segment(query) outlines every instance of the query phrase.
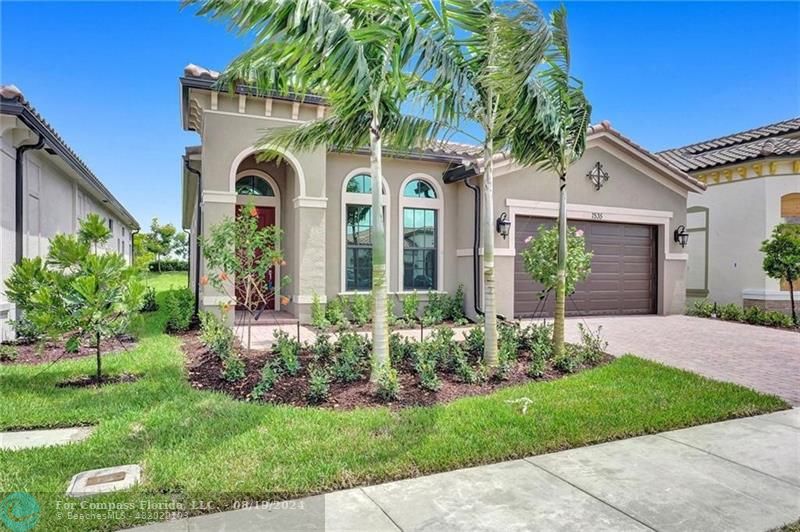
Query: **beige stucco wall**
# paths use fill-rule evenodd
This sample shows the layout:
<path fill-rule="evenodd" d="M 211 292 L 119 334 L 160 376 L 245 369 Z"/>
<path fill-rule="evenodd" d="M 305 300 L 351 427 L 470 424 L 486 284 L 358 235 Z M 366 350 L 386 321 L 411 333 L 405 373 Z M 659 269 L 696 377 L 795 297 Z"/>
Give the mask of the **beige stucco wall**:
<path fill-rule="evenodd" d="M 597 209 L 584 209 L 590 212 L 618 208 L 631 223 L 657 224 L 650 216 L 653 212 L 668 213 L 669 219 L 658 231 L 658 310 L 660 314 L 681 313 L 685 305 L 685 279 L 686 257 L 681 247 L 671 240 L 672 230 L 686 221 L 686 194 L 668 186 L 633 166 L 630 158 L 613 147 L 598 143 L 591 144 L 582 158 L 571 167 L 567 175 L 568 189 L 568 212 L 576 205 L 597 206 Z M 505 174 L 500 169 L 494 183 L 494 217 L 506 211 L 512 220 L 511 232 L 516 226 L 514 216 L 527 214 L 524 210 L 509 205 L 509 201 L 518 200 L 556 205 L 558 201 L 558 181 L 555 175 L 524 167 Z M 513 316 L 514 302 L 514 256 L 519 250 L 514 249 L 514 233 L 506 240 L 495 233 L 495 239 L 498 312 L 508 317 Z M 457 269 L 460 281 L 472 291 L 472 234 L 471 225 L 473 192 L 460 183 L 458 194 L 458 224 L 462 229 L 457 234 L 459 261 Z M 598 192 L 586 175 L 598 160 L 611 178 Z M 468 309 L 472 314 L 472 298 L 468 296 Z M 614 219 L 607 211 L 604 215 L 606 221 Z M 625 210 L 637 210 L 634 214 Z"/>
<path fill-rule="evenodd" d="M 701 195 L 692 193 L 688 199 L 688 206 L 708 208 L 708 224 L 709 240 L 707 253 L 703 246 L 692 246 L 691 251 L 695 253 L 703 253 L 708 263 L 708 298 L 719 303 L 743 303 L 743 292 L 751 299 L 778 297 L 788 298 L 788 293 L 780 294 L 779 282 L 766 276 L 762 270 L 763 255 L 759 250 L 762 241 L 768 238 L 774 226 L 783 221 L 780 215 L 780 200 L 783 195 L 800 191 L 800 174 L 786 174 L 742 179 L 736 178 L 729 182 L 709 183 L 706 192 Z"/>

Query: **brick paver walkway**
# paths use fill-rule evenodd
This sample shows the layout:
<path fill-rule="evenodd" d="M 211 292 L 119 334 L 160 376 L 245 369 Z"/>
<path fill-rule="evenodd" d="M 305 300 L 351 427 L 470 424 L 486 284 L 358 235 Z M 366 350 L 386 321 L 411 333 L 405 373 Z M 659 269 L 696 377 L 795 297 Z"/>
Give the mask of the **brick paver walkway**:
<path fill-rule="evenodd" d="M 640 316 L 585 318 L 568 319 L 567 341 L 578 340 L 577 324 L 583 322 L 594 328 L 602 324 L 602 334 L 609 343 L 608 352 L 617 356 L 629 353 L 701 374 L 719 380 L 735 382 L 763 392 L 779 395 L 794 405 L 800 405 L 800 333 L 731 322 L 678 315 L 668 316 Z"/>

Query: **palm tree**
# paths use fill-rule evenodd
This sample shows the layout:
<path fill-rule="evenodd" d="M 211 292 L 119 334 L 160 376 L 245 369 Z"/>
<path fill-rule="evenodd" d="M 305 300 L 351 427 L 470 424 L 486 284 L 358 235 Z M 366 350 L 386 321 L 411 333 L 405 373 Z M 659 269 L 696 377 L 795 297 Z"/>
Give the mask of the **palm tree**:
<path fill-rule="evenodd" d="M 258 145 L 266 150 L 275 145 L 302 151 L 325 145 L 334 150 L 354 150 L 369 146 L 372 180 L 372 228 L 373 362 L 372 381 L 377 378 L 379 369 L 389 364 L 388 349 L 386 250 L 382 203 L 382 146 L 385 141 L 395 149 L 408 149 L 425 145 L 439 133 L 440 125 L 438 121 L 403 114 L 400 107 L 418 90 L 428 84 L 409 75 L 406 68 L 416 49 L 420 37 L 411 5 L 402 0 L 244 0 L 187 0 L 188 4 L 201 4 L 199 14 L 227 20 L 238 32 L 255 34 L 255 44 L 234 61 L 220 78 L 220 83 L 230 87 L 242 80 L 262 91 L 301 94 L 310 90 L 326 99 L 330 111 L 324 118 L 295 127 L 268 131 Z"/>
<path fill-rule="evenodd" d="M 539 10 L 533 3 L 526 1 L 495 3 L 490 0 L 454 0 L 441 2 L 438 7 L 426 1 L 421 9 L 420 24 L 433 35 L 421 49 L 418 69 L 434 86 L 442 88 L 433 92 L 436 96 L 453 103 L 438 106 L 444 111 L 456 110 L 483 129 L 483 204 L 482 222 L 484 298 L 484 325 L 485 331 L 484 362 L 490 367 L 498 364 L 497 310 L 495 296 L 493 172 L 495 159 L 507 151 L 516 152 L 515 142 L 530 142 L 517 132 L 526 123 L 539 120 L 536 98 L 531 98 L 527 90 L 530 80 L 542 63 L 550 38 L 549 29 Z"/>
<path fill-rule="evenodd" d="M 534 107 L 539 111 L 537 120 L 523 122 L 525 126 L 516 130 L 518 141 L 512 144 L 512 157 L 521 164 L 533 166 L 556 173 L 559 180 L 559 206 L 558 225 L 559 235 L 557 259 L 557 280 L 553 338 L 555 356 L 562 356 L 564 352 L 564 342 L 567 242 L 567 187 L 566 174 L 571 164 L 581 157 L 585 149 L 587 129 L 590 121 L 591 107 L 585 96 L 582 83 L 569 74 L 570 64 L 566 10 L 562 7 L 551 12 L 550 21 L 552 40 L 547 52 L 545 66 L 537 71 L 526 88 L 527 96 L 520 107 L 521 116 L 530 116 L 530 112 L 525 110 L 526 106 Z"/>

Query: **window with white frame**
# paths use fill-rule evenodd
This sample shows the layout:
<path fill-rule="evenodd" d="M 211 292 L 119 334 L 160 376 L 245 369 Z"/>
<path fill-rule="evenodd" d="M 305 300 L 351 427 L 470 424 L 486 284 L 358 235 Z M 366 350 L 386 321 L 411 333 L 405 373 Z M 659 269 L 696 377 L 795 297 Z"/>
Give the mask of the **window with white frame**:
<path fill-rule="evenodd" d="M 356 171 L 345 180 L 342 194 L 343 254 L 342 283 L 343 291 L 368 291 L 372 289 L 372 247 L 373 243 L 372 226 L 372 194 L 373 180 L 369 173 L 361 171 Z M 383 194 L 383 208 L 384 227 L 387 240 L 387 265 L 388 263 L 388 218 L 388 190 L 384 181 Z"/>
<path fill-rule="evenodd" d="M 400 201 L 402 230 L 401 237 L 402 247 L 401 251 L 402 291 L 421 290 L 440 290 L 441 266 L 441 221 L 443 202 L 441 191 L 433 179 L 428 176 L 411 176 L 402 184 Z"/>

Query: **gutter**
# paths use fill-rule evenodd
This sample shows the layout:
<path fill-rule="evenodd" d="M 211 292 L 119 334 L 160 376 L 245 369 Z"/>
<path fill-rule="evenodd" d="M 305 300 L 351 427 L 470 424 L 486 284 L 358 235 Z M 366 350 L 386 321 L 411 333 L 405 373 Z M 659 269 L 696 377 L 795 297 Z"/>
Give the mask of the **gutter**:
<path fill-rule="evenodd" d="M 15 263 L 19 265 L 23 258 L 23 234 L 25 197 L 24 186 L 24 155 L 27 150 L 40 150 L 44 145 L 44 138 L 40 132 L 37 143 L 19 146 L 16 150 L 15 167 L 15 220 L 16 242 L 16 250 Z"/>
<path fill-rule="evenodd" d="M 198 187 L 197 202 L 196 206 L 197 210 L 197 227 L 195 233 L 195 240 L 197 251 L 195 254 L 195 287 L 194 285 L 195 296 L 194 311 L 196 316 L 199 312 L 200 291 L 200 278 L 201 256 L 199 250 L 202 233 L 202 172 L 191 167 L 189 159 L 184 158 L 184 164 L 187 171 L 198 176 Z M 190 255 L 192 251 L 191 245 L 188 246 Z"/>

